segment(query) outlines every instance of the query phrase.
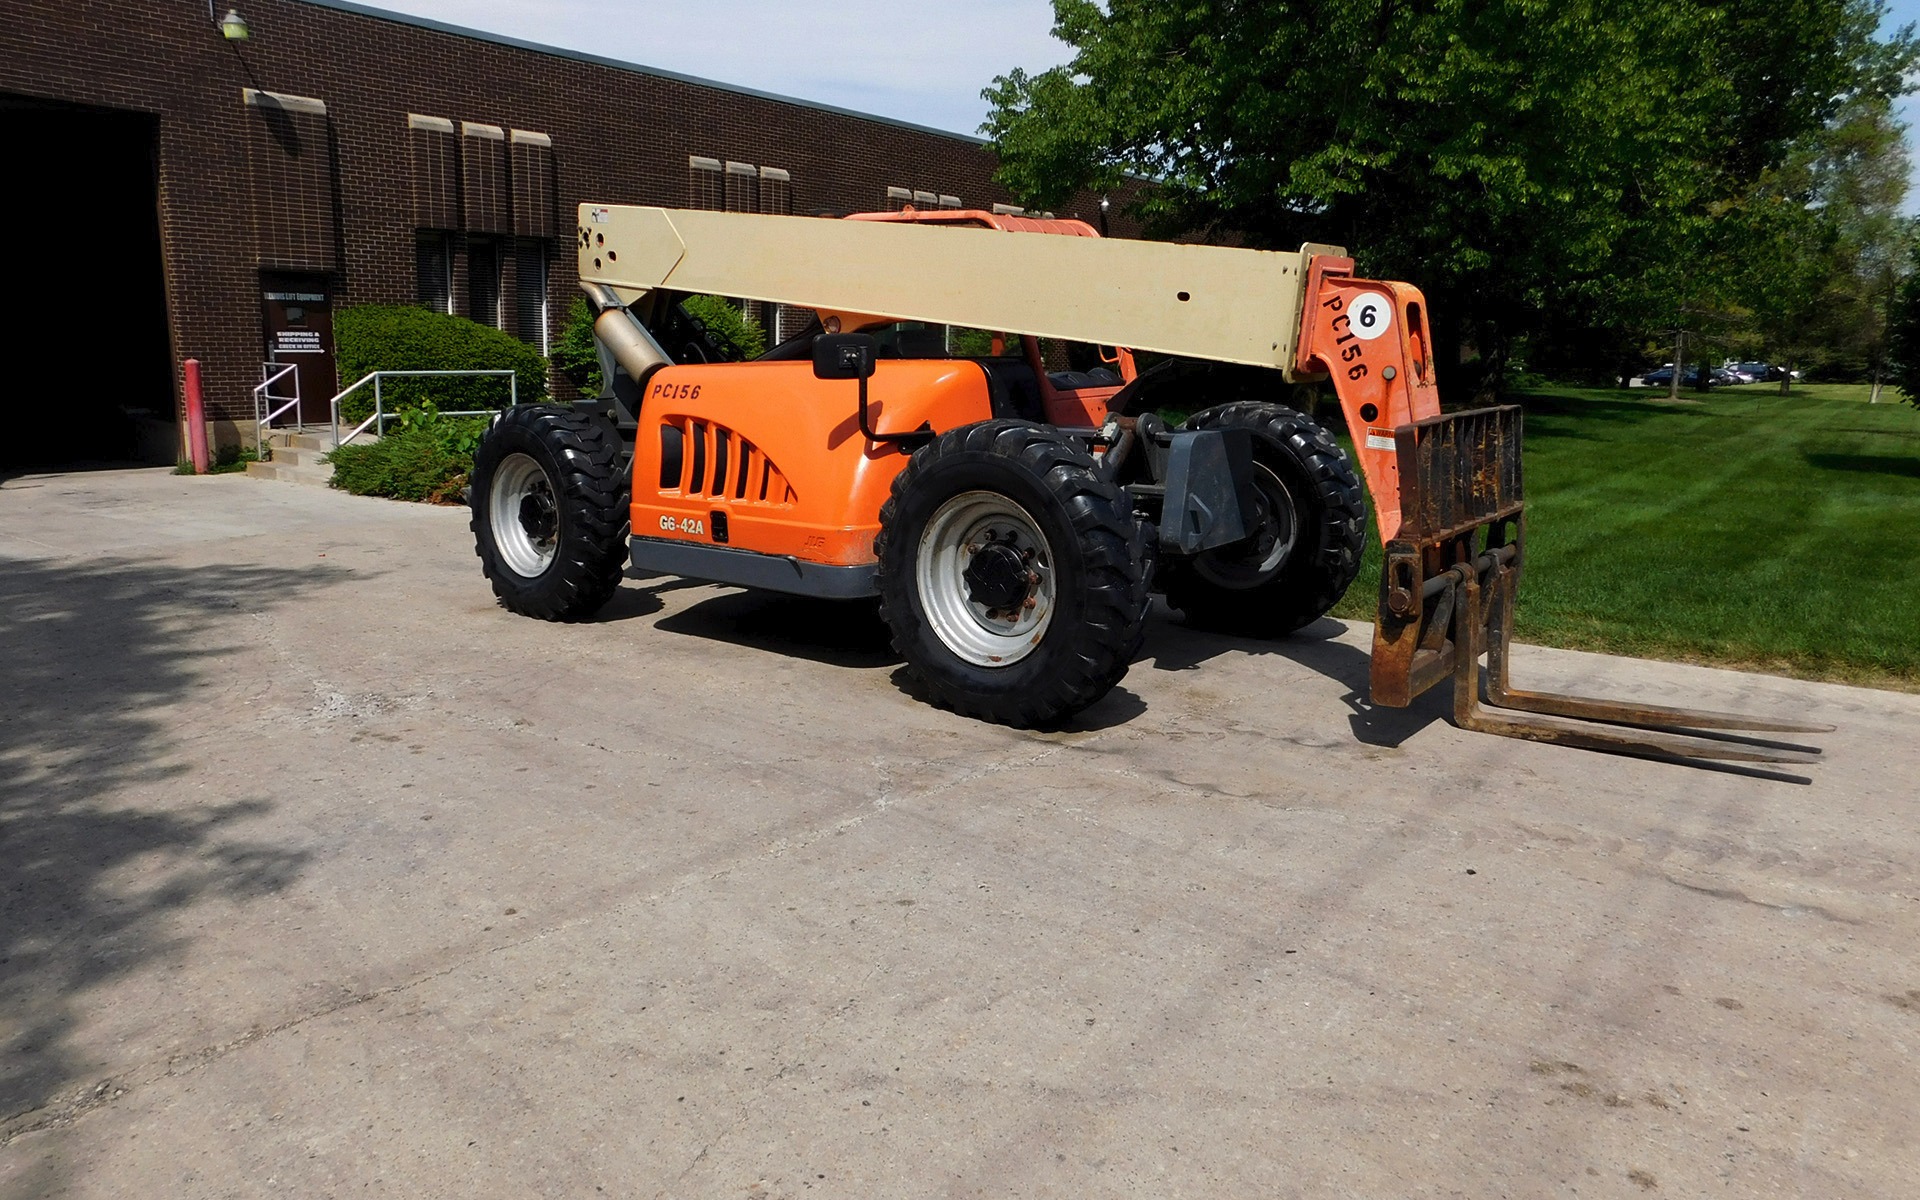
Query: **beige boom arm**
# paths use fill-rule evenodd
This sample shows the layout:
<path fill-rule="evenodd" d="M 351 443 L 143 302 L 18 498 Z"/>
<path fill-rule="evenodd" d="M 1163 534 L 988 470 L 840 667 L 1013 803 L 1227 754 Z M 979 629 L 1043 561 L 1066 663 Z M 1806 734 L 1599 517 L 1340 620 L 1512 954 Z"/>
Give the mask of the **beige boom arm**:
<path fill-rule="evenodd" d="M 591 295 L 604 284 L 630 304 L 654 288 L 746 298 L 830 311 L 860 313 L 1118 346 L 1217 361 L 1276 367 L 1291 375 L 1307 264 L 1313 254 L 1345 255 L 1337 248 L 1311 245 L 1295 253 L 923 225 L 583 204 L 580 208 L 579 275 Z"/>

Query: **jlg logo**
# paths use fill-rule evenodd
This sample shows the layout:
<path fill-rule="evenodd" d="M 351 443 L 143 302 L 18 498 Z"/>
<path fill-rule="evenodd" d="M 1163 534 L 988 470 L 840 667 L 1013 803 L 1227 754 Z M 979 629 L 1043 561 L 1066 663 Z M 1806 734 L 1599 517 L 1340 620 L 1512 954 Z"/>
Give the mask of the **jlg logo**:
<path fill-rule="evenodd" d="M 689 400 L 696 399 L 700 396 L 702 384 L 672 384 L 656 383 L 649 393 L 651 398 L 673 400 Z"/>

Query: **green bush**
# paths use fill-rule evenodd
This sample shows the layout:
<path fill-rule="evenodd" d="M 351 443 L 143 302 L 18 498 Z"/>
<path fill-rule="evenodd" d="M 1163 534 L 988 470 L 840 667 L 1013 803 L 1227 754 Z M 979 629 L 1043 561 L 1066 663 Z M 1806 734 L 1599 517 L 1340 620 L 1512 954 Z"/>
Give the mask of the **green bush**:
<path fill-rule="evenodd" d="M 548 394 L 546 360 L 536 350 L 508 334 L 469 320 L 412 306 L 363 305 L 343 309 L 334 315 L 334 334 L 339 375 L 345 386 L 376 370 L 441 370 L 508 369 L 515 371 L 520 403 L 542 402 Z M 387 413 L 427 403 L 446 411 L 504 408 L 511 397 L 506 377 L 451 377 L 383 380 L 380 388 Z M 356 426 L 373 413 L 373 384 L 369 384 L 342 402 L 342 420 Z"/>
<path fill-rule="evenodd" d="M 691 316 L 702 322 L 713 335 L 731 343 L 739 349 L 744 359 L 751 360 L 764 353 L 767 347 L 766 333 L 759 323 L 746 317 L 741 310 L 721 297 L 709 295 L 688 296 L 682 303 L 682 308 Z"/>
<path fill-rule="evenodd" d="M 326 458 L 334 467 L 331 485 L 358 495 L 376 495 L 405 500 L 456 503 L 472 467 L 473 453 L 490 424 L 487 418 L 445 418 L 430 402 L 404 411 L 379 441 L 365 444 L 350 444 L 336 449 Z"/>
<path fill-rule="evenodd" d="M 551 352 L 552 365 L 584 396 L 595 397 L 601 392 L 602 377 L 593 329 L 594 314 L 584 299 L 577 296 L 572 302 L 567 322 Z"/>
<path fill-rule="evenodd" d="M 593 330 L 594 314 L 584 299 L 575 298 L 570 309 L 568 320 L 552 351 L 553 366 L 585 396 L 599 396 L 603 383 Z M 733 346 L 742 360 L 756 358 L 767 349 L 767 335 L 759 323 L 751 320 L 725 299 L 709 295 L 687 296 L 680 304 L 686 313 L 700 322 L 710 335 Z"/>

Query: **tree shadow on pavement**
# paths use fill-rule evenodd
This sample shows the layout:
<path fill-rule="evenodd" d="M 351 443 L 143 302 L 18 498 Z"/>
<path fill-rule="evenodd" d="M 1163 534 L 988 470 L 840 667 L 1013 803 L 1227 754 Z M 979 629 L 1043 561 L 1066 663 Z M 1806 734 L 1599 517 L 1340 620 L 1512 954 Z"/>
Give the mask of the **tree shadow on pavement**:
<path fill-rule="evenodd" d="M 196 698 L 244 677 L 252 628 L 245 615 L 338 581 L 345 573 L 331 569 L 218 566 L 191 569 L 127 560 L 12 560 L 0 565 L 0 847 L 0 1148 L 22 1132 L 48 1125 L 112 1097 L 112 1087 L 100 1076 L 114 1064 L 90 1060 L 75 1041 L 90 1016 L 92 990 L 178 956 L 190 939 L 177 915 L 202 899 L 244 900 L 280 891 L 301 873 L 307 854 L 246 838 L 241 830 L 270 807 L 266 800 L 224 797 L 196 803 L 194 749 L 177 732 L 191 729 Z"/>

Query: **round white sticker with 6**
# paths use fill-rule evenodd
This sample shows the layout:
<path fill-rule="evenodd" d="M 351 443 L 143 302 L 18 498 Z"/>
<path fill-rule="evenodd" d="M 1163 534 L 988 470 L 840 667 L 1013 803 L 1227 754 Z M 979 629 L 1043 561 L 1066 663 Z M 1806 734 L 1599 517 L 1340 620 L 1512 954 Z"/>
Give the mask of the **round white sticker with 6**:
<path fill-rule="evenodd" d="M 1364 340 L 1371 340 L 1386 332 L 1392 323 L 1393 307 L 1386 297 L 1376 294 L 1366 294 L 1355 299 L 1349 307 L 1350 329 L 1355 336 Z"/>

